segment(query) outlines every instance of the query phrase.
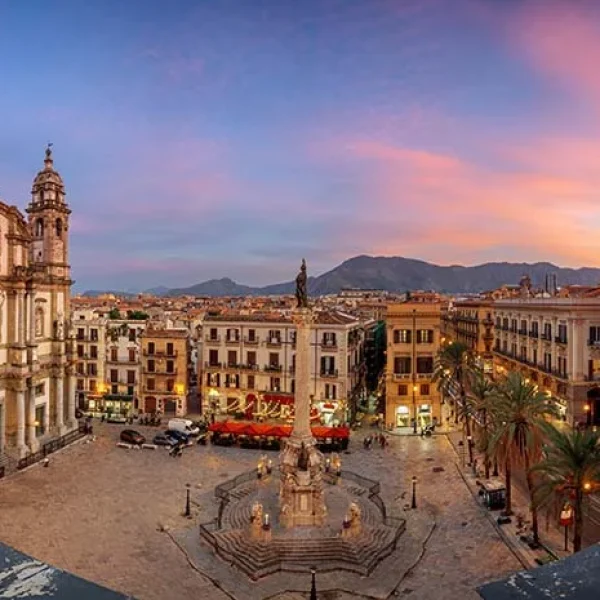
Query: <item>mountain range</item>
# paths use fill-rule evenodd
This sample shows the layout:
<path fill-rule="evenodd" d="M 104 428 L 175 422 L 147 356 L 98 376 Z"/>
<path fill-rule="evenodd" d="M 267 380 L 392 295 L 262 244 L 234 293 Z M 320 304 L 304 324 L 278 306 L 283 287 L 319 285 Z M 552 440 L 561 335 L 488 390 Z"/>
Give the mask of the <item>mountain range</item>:
<path fill-rule="evenodd" d="M 343 288 L 378 289 L 394 292 L 403 292 L 409 290 L 432 290 L 451 293 L 475 293 L 496 288 L 506 284 L 516 284 L 524 274 L 529 275 L 534 286 L 543 286 L 547 274 L 555 275 L 559 286 L 568 284 L 595 285 L 600 283 L 600 269 L 584 267 L 576 269 L 559 267 L 548 262 L 528 263 L 495 262 L 472 266 L 440 266 L 420 260 L 401 257 L 375 257 L 362 255 L 347 260 L 333 269 L 316 277 L 308 277 L 308 294 L 319 295 L 337 293 Z M 239 284 L 228 278 L 210 280 L 187 287 L 170 289 L 161 286 L 142 292 L 156 295 L 172 297 L 187 295 L 212 297 L 223 296 L 269 295 L 292 294 L 295 290 L 295 282 L 291 281 L 260 287 Z M 88 290 L 82 295 L 95 296 L 105 293 L 124 294 L 117 291 Z"/>

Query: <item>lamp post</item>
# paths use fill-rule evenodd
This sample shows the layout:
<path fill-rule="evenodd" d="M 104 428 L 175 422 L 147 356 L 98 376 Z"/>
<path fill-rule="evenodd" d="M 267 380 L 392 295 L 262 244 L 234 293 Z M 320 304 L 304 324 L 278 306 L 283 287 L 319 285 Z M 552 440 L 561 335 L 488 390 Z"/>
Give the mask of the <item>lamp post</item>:
<path fill-rule="evenodd" d="M 467 466 L 471 467 L 472 465 L 470 461 L 471 454 L 472 450 L 472 436 L 470 435 L 468 436 L 467 437 L 467 447 L 469 459 L 468 465 Z"/>
<path fill-rule="evenodd" d="M 560 514 L 560 523 L 564 528 L 564 550 L 568 552 L 568 531 L 569 527 L 573 522 L 574 518 L 573 513 L 573 509 L 569 502 L 566 502 Z"/>
<path fill-rule="evenodd" d="M 311 570 L 311 583 L 310 600 L 317 600 L 316 581 L 316 567 L 312 567 Z"/>
<path fill-rule="evenodd" d="M 417 477 L 413 475 L 412 480 L 412 501 L 411 506 L 412 510 L 417 508 L 416 497 L 416 489 Z"/>
<path fill-rule="evenodd" d="M 191 511 L 190 490 L 190 485 L 188 482 L 186 485 L 186 502 L 184 516 L 187 517 L 191 517 Z"/>
<path fill-rule="evenodd" d="M 412 383 L 413 416 L 414 417 L 413 426 L 413 434 L 417 434 L 417 421 L 416 394 L 417 389 L 416 382 L 416 333 L 417 335 L 416 326 L 416 309 L 413 309 L 412 314 L 412 352 L 411 361 Z"/>

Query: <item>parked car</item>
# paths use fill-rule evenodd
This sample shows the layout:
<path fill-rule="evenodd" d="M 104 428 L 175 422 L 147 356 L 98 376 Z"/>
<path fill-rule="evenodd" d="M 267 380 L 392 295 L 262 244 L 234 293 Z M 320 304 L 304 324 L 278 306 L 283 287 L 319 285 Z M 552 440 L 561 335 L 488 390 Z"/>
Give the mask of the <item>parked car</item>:
<path fill-rule="evenodd" d="M 200 430 L 191 420 L 182 418 L 174 418 L 169 420 L 168 425 L 168 430 L 175 430 L 180 431 L 188 435 L 194 436 L 199 434 Z"/>
<path fill-rule="evenodd" d="M 106 421 L 109 423 L 127 424 L 127 419 L 125 416 L 118 414 L 108 414 Z"/>
<path fill-rule="evenodd" d="M 120 432 L 120 440 L 123 442 L 132 444 L 137 445 L 143 445 L 146 441 L 145 437 L 138 432 L 130 429 L 126 429 Z"/>
<path fill-rule="evenodd" d="M 169 436 L 164 433 L 160 433 L 155 435 L 153 439 L 153 444 L 161 446 L 168 446 L 170 447 L 176 444 L 177 442 L 174 437 Z"/>
<path fill-rule="evenodd" d="M 174 430 L 168 429 L 165 433 L 166 436 L 172 438 L 177 442 L 181 442 L 185 444 L 189 443 L 189 436 L 185 433 L 178 430 Z"/>

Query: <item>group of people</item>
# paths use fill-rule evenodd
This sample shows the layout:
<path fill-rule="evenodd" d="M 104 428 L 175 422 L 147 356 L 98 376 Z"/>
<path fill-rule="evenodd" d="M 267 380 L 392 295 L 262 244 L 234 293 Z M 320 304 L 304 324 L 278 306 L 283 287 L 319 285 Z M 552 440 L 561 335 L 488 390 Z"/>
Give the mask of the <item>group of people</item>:
<path fill-rule="evenodd" d="M 379 443 L 380 447 L 384 450 L 388 443 L 386 436 L 382 433 L 376 434 L 371 434 L 365 437 L 363 441 L 364 448 L 369 451 L 374 444 Z"/>

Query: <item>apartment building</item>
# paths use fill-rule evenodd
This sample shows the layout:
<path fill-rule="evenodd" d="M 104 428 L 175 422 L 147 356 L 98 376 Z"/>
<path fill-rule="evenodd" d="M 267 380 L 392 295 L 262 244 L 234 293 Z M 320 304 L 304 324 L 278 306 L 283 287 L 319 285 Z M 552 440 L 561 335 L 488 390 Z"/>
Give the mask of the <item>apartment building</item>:
<path fill-rule="evenodd" d="M 432 380 L 435 361 L 440 348 L 441 303 L 437 302 L 410 302 L 388 305 L 386 320 L 387 336 L 386 388 L 386 422 L 389 427 L 411 427 L 416 423 L 419 428 L 442 420 L 440 395 L 436 385 Z"/>
<path fill-rule="evenodd" d="M 508 300 L 497 300 L 494 304 L 493 313 L 495 332 L 494 356 L 495 372 L 501 374 L 508 370 L 518 370 L 537 384 L 554 401 L 564 420 L 573 425 L 579 423 L 600 425 L 600 298 L 553 298 L 523 298 Z"/>
<path fill-rule="evenodd" d="M 166 329 L 163 325 L 149 321 L 145 329 L 140 336 L 142 352 L 141 385 L 141 399 L 138 408 L 145 413 L 151 413 L 160 412 L 164 414 L 175 414 L 180 417 L 188 413 L 187 402 L 187 392 L 190 339 L 190 335 L 187 330 L 179 329 Z"/>
<path fill-rule="evenodd" d="M 295 389 L 295 326 L 290 317 L 279 313 L 255 314 L 208 315 L 204 318 L 198 349 L 199 390 L 204 411 L 233 412 L 250 409 L 249 419 L 252 414 L 267 411 L 267 405 L 281 414 L 285 413 L 285 406 L 292 406 Z M 362 375 L 364 332 L 360 321 L 343 313 L 323 311 L 316 313 L 311 333 L 311 392 L 313 396 L 313 409 L 318 410 L 324 423 L 347 421 L 349 408 L 363 381 Z"/>
<path fill-rule="evenodd" d="M 108 320 L 106 340 L 105 393 L 103 400 L 102 412 L 127 415 L 139 409 L 141 370 L 140 341 L 146 326 L 146 320 Z"/>
<path fill-rule="evenodd" d="M 453 341 L 464 343 L 473 353 L 477 360 L 480 367 L 487 373 L 493 373 L 493 349 L 494 335 L 493 304 L 492 300 L 473 300 L 461 300 L 451 303 L 441 314 L 441 325 L 442 343 Z"/>
<path fill-rule="evenodd" d="M 98 317 L 94 310 L 87 309 L 73 312 L 72 319 L 76 385 L 77 404 L 80 409 L 91 414 L 95 414 L 101 412 L 103 397 L 106 391 L 105 380 L 106 334 L 106 319 Z"/>

